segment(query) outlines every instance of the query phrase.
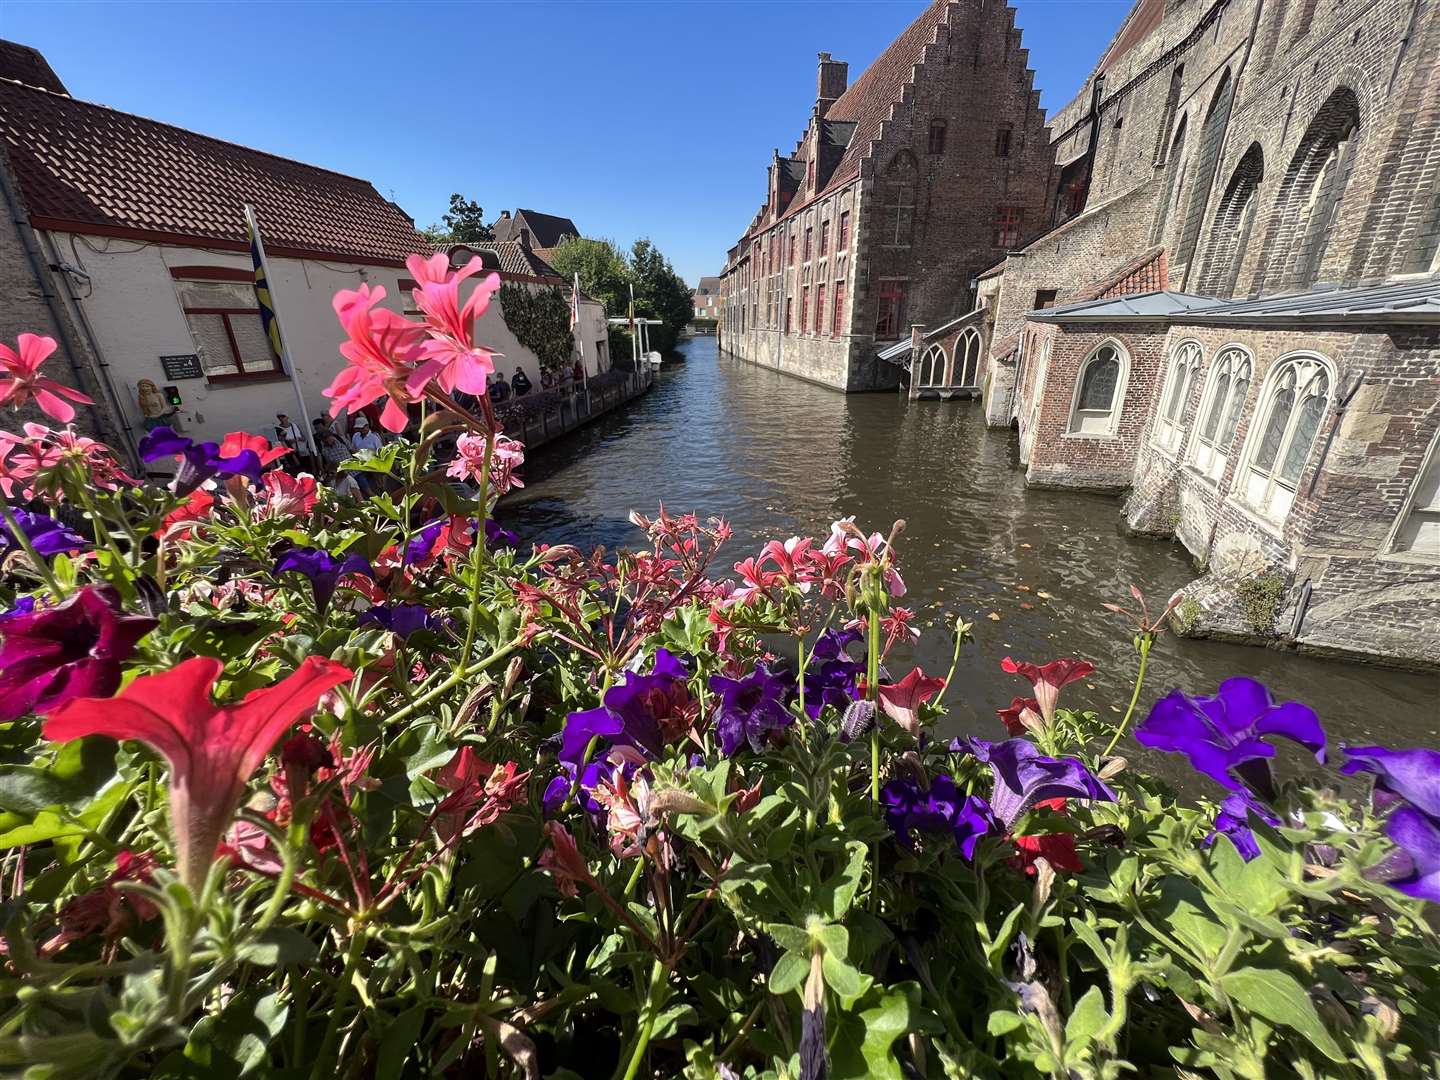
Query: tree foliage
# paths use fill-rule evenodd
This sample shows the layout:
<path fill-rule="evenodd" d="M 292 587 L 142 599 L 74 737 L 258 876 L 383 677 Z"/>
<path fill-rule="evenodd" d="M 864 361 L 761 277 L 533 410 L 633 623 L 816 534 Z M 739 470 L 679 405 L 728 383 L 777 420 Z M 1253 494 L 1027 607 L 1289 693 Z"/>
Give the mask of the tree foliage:
<path fill-rule="evenodd" d="M 627 255 L 611 240 L 575 238 L 564 241 L 553 252 L 549 262 L 567 279 L 578 272 L 584 292 L 604 303 L 608 315 L 617 316 L 627 314 L 633 285 L 636 316 L 661 319 L 665 325 L 650 328 L 649 339 L 652 348 L 664 352 L 672 350 L 681 332 L 693 314 L 692 292 L 660 250 L 648 239 L 637 240 Z M 618 328 L 612 334 L 612 353 L 618 360 L 629 355 L 628 333 Z"/>
<path fill-rule="evenodd" d="M 573 352 L 574 342 L 569 323 L 569 307 L 561 291 L 549 287 L 533 290 L 524 285 L 503 284 L 497 294 L 505 323 L 520 343 L 536 355 L 544 371 L 556 371 L 568 365 Z"/>
<path fill-rule="evenodd" d="M 464 198 L 460 193 L 451 193 L 448 212 L 442 215 L 442 224 L 436 223 L 420 231 L 435 245 L 458 243 L 483 243 L 495 240 L 493 230 L 485 223 L 484 210 L 478 202 Z"/>

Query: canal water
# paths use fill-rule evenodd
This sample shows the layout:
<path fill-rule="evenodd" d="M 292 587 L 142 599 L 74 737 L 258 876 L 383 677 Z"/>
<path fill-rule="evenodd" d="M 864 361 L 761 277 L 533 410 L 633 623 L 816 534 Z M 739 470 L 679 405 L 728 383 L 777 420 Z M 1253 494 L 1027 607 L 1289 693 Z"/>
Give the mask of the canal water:
<path fill-rule="evenodd" d="M 976 640 L 962 653 L 947 722 L 953 729 L 994 736 L 1002 730 L 993 713 L 1028 685 L 998 667 L 1003 656 L 1039 662 L 1066 655 L 1090 659 L 1099 669 L 1091 679 L 1066 688 L 1064 703 L 1118 717 L 1128 699 L 1136 662 L 1127 621 L 1100 608 L 1106 600 L 1131 606 L 1129 585 L 1137 584 L 1155 609 L 1194 574 L 1179 544 L 1121 535 L 1115 498 L 1027 489 L 1011 432 L 986 429 L 978 403 L 908 402 L 892 394 L 842 395 L 720 354 L 713 336 L 682 343 L 682 357 L 665 365 L 649 393 L 625 409 L 533 454 L 524 471 L 526 487 L 506 498 L 499 517 L 527 541 L 637 547 L 642 535 L 626 520 L 630 508 L 725 516 L 735 531 L 717 567 L 724 573 L 770 538 L 827 535 L 831 520 L 851 514 L 865 530 L 886 532 L 897 517 L 908 523 L 897 549 L 922 636 L 910 655 L 892 657 L 890 669 L 901 674 L 917 661 L 931 674 L 944 675 L 953 645 L 944 625 L 958 615 L 973 621 Z M 1139 715 L 1170 686 L 1210 694 L 1221 679 L 1240 673 L 1260 678 L 1277 694 L 1313 705 L 1335 741 L 1440 746 L 1440 678 L 1257 648 L 1166 636 L 1155 646 Z"/>

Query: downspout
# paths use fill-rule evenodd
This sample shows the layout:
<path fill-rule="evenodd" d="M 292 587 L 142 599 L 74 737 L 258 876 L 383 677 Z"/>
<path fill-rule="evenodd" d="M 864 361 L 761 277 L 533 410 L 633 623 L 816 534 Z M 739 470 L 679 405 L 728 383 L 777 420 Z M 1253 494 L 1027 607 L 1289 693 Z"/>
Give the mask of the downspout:
<path fill-rule="evenodd" d="M 1100 112 L 1102 103 L 1101 99 L 1104 83 L 1104 74 L 1096 76 L 1092 90 L 1092 97 L 1090 111 L 1091 126 L 1086 154 L 1086 167 L 1084 188 L 1087 203 L 1089 198 L 1100 134 Z M 1075 216 L 1084 211 L 1080 209 Z"/>
<path fill-rule="evenodd" d="M 93 353 L 99 362 L 100 371 L 97 377 L 82 364 L 80 343 L 76 339 L 69 320 L 52 285 L 50 265 L 43 255 L 11 179 L 8 159 L 0 148 L 0 193 L 4 196 L 6 213 L 13 223 L 50 316 L 63 342 L 66 360 L 77 385 L 83 387 L 92 379 L 98 384 L 116 420 L 120 424 L 123 447 L 129 465 L 138 470 L 140 466 L 129 424 L 105 369 L 106 365 L 96 347 Z M 60 276 L 66 290 L 70 292 L 68 278 L 61 272 Z M 90 340 L 94 346 L 93 334 L 89 334 Z"/>
<path fill-rule="evenodd" d="M 1246 39 L 1245 48 L 1232 85 L 1230 102 L 1226 112 L 1226 123 L 1220 146 L 1217 151 L 1216 168 L 1206 192 L 1206 201 L 1201 210 L 1201 228 L 1203 231 L 1204 223 L 1217 182 L 1223 186 L 1227 181 L 1220 171 L 1220 165 L 1224 160 L 1231 132 L 1234 107 L 1238 99 L 1242 80 L 1245 74 L 1264 8 L 1264 0 L 1257 0 L 1251 29 Z M 1181 291 L 1186 291 L 1193 270 L 1199 259 L 1199 242 L 1197 235 L 1196 250 L 1189 258 L 1181 284 Z"/>
<path fill-rule="evenodd" d="M 111 365 L 106 361 L 100 348 L 97 336 L 79 297 L 75 292 L 67 268 L 60 255 L 58 245 L 53 234 L 48 232 L 42 234 L 50 249 L 52 257 L 49 265 L 53 267 L 70 306 L 76 314 L 82 330 L 97 361 L 101 381 L 122 430 L 121 435 L 131 462 L 137 470 L 143 472 L 145 467 L 139 458 L 135 435 L 124 408 L 122 400 L 112 381 L 109 371 Z"/>

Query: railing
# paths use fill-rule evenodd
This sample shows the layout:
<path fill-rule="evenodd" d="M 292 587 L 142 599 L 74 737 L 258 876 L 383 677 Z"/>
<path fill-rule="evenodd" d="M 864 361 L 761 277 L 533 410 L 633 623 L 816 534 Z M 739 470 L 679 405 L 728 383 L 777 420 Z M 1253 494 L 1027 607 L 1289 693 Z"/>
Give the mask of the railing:
<path fill-rule="evenodd" d="M 506 426 L 517 433 L 527 447 L 535 447 L 576 429 L 596 417 L 641 394 L 653 384 L 654 372 L 647 365 L 638 371 L 612 371 L 590 380 L 588 387 L 579 388 L 539 409 L 511 420 Z"/>

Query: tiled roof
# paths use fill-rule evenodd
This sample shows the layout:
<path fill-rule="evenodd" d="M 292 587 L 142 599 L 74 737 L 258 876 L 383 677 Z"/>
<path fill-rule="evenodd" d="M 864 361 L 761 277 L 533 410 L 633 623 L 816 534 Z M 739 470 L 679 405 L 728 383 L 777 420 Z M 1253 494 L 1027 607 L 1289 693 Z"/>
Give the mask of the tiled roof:
<path fill-rule="evenodd" d="M 1031 321 L 1060 323 L 1075 322 L 1140 321 L 1166 321 L 1171 316 L 1226 303 L 1214 298 L 1168 291 L 1155 291 L 1132 295 L 1093 300 L 1026 312 L 1026 318 Z"/>
<path fill-rule="evenodd" d="M 921 62 L 925 45 L 931 42 L 938 27 L 944 22 L 950 0 L 933 0 L 926 9 L 866 70 L 834 103 L 825 115 L 829 121 L 852 121 L 857 125 L 844 154 L 823 190 L 829 191 L 858 175 L 861 161 L 869 152 L 870 144 L 879 137 L 881 124 L 890 114 L 891 106 L 899 102 L 905 85 L 912 77 L 914 67 Z"/>
<path fill-rule="evenodd" d="M 723 284 L 719 277 L 711 276 L 702 276 L 699 280 L 696 290 L 697 293 L 719 293 Z"/>
<path fill-rule="evenodd" d="M 1141 254 L 1118 268 L 1108 275 L 1093 282 L 1070 298 L 1069 302 L 1073 304 L 1097 299 L 1163 291 L 1168 287 L 1168 279 L 1164 247 L 1157 247 Z"/>
<path fill-rule="evenodd" d="M 63 83 L 40 52 L 32 47 L 0 39 L 0 79 L 11 79 L 62 94 L 68 93 Z"/>
<path fill-rule="evenodd" d="M 501 218 L 493 226 L 497 240 L 518 239 L 517 230 L 519 221 L 523 217 L 525 225 L 531 232 L 533 246 L 539 248 L 555 248 L 566 235 L 581 236 L 580 232 L 571 219 L 526 209 L 517 209 L 509 219 Z"/>
<path fill-rule="evenodd" d="M 499 270 L 502 274 L 553 279 L 555 283 L 563 283 L 564 279 L 541 255 L 532 249 L 526 249 L 518 240 L 498 240 L 484 243 L 451 245 L 447 250 L 452 253 L 459 249 L 480 253 L 483 259 L 488 252 L 495 256 L 494 269 Z"/>
<path fill-rule="evenodd" d="M 1299 293 L 1228 302 L 1202 312 L 1185 313 L 1177 322 L 1249 323 L 1254 322 L 1300 322 L 1307 326 L 1359 323 L 1411 324 L 1440 322 L 1440 273 L 1373 286 L 1347 289 L 1321 288 Z"/>
<path fill-rule="evenodd" d="M 368 182 L 10 80 L 0 79 L 0 133 L 33 222 L 38 227 L 113 235 L 141 234 L 167 242 L 205 241 L 208 246 L 246 250 L 243 203 L 254 204 L 268 253 L 319 256 L 395 265 L 411 252 L 431 250 L 407 216 Z"/>

